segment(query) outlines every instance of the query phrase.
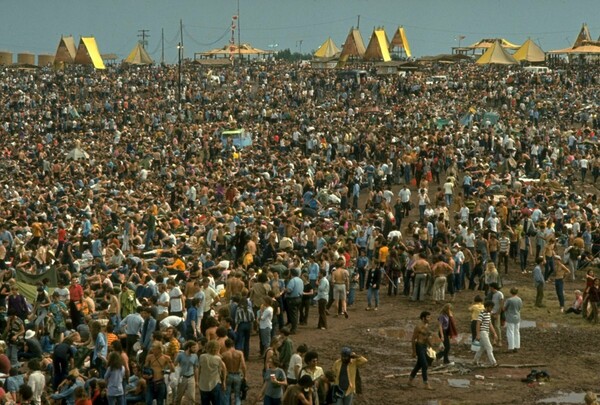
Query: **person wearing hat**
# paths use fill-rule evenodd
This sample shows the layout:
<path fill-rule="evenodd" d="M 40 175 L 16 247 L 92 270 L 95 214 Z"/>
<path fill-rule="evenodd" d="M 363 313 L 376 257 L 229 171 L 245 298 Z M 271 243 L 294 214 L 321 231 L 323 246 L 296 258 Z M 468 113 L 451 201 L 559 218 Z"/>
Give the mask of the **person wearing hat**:
<path fill-rule="evenodd" d="M 340 393 L 337 399 L 336 405 L 351 405 L 356 391 L 356 377 L 358 372 L 358 368 L 363 366 L 368 361 L 365 357 L 355 354 L 350 347 L 343 347 L 341 350 L 341 357 L 334 362 L 333 367 L 333 371 L 335 376 L 335 380 L 334 384 L 339 388 Z"/>
<path fill-rule="evenodd" d="M 35 330 L 26 330 L 24 337 L 24 351 L 19 351 L 18 355 L 19 359 L 24 359 L 28 360 L 36 358 L 41 359 L 43 352 L 41 344 L 37 338 Z"/>
<path fill-rule="evenodd" d="M 79 387 L 84 387 L 84 381 L 79 372 L 77 368 L 71 370 L 65 380 L 60 383 L 55 389 L 56 393 L 53 394 L 49 397 L 55 400 L 65 400 L 67 404 L 75 404 L 75 390 Z"/>

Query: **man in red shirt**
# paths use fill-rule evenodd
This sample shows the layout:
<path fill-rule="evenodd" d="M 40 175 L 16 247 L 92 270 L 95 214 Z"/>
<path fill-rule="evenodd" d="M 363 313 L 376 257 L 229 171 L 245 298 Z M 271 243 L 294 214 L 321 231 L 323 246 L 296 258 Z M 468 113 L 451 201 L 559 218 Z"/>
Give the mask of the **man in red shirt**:
<path fill-rule="evenodd" d="M 81 303 L 84 294 L 82 286 L 79 283 L 77 276 L 72 276 L 71 284 L 69 288 L 70 300 L 69 308 L 72 321 L 73 325 L 73 328 L 77 328 L 77 327 L 81 322 L 81 318 L 82 318 L 80 309 L 81 307 Z"/>

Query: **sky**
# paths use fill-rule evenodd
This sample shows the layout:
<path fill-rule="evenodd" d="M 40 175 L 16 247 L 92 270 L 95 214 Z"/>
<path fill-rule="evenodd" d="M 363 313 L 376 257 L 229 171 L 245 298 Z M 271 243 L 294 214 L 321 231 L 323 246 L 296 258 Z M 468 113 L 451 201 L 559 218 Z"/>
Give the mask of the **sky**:
<path fill-rule="evenodd" d="M 397 26 L 403 26 L 415 57 L 451 52 L 451 47 L 459 45 L 458 37 L 465 36 L 459 44 L 469 45 L 483 38 L 502 37 L 519 45 L 529 37 L 545 50 L 565 48 L 573 43 L 583 23 L 587 23 L 593 39 L 600 37 L 600 8 L 597 0 L 17 0 L 0 0 L 0 50 L 13 52 L 15 61 L 18 52 L 47 53 L 54 54 L 61 35 L 73 35 L 77 43 L 80 36 L 95 36 L 101 53 L 116 53 L 119 59 L 125 58 L 138 39 L 138 30 L 149 30 L 147 50 L 156 61 L 161 60 L 161 30 L 164 30 L 165 63 L 177 63 L 177 46 L 180 40 L 179 22 L 183 22 L 184 57 L 193 59 L 193 54 L 226 45 L 231 37 L 230 26 L 239 2 L 241 41 L 262 49 L 284 50 L 307 53 L 315 50 L 330 36 L 340 48 L 351 27 L 358 24 L 366 46 L 374 27 L 383 27 L 390 39 Z"/>

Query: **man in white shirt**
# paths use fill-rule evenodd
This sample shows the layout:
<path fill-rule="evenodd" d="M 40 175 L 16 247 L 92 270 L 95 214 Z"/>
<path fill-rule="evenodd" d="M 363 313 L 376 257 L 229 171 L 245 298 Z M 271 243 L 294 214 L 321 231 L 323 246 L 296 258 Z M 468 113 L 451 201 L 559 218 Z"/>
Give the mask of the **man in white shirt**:
<path fill-rule="evenodd" d="M 27 363 L 30 373 L 27 381 L 27 385 L 32 389 L 33 395 L 31 403 L 35 405 L 40 405 L 43 403 L 41 398 L 45 390 L 45 378 L 44 374 L 40 370 L 40 359 L 32 359 Z"/>
<path fill-rule="evenodd" d="M 158 288 L 159 288 L 159 295 L 157 301 L 157 320 L 161 320 L 169 315 L 169 311 L 170 297 L 165 284 L 160 284 Z"/>
<path fill-rule="evenodd" d="M 453 197 L 454 183 L 448 178 L 446 182 L 445 182 L 443 186 L 445 199 L 447 207 L 451 207 L 453 199 Z"/>
<path fill-rule="evenodd" d="M 185 298 L 180 288 L 176 283 L 174 279 L 169 279 L 168 284 L 170 288 L 169 295 L 170 300 L 169 313 L 183 318 L 183 314 Z"/>
<path fill-rule="evenodd" d="M 398 195 L 402 204 L 404 211 L 404 217 L 408 217 L 410 210 L 410 204 L 411 192 L 408 188 L 406 184 L 405 184 L 399 192 Z"/>

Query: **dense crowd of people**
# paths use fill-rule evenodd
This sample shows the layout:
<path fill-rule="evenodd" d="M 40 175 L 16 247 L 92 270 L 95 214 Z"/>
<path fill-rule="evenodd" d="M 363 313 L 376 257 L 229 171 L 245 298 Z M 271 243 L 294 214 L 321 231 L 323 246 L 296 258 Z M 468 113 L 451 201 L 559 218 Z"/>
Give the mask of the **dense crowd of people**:
<path fill-rule="evenodd" d="M 4 343 L 0 348 L 0 372 L 6 373 L 4 402 L 40 404 L 47 399 L 72 404 L 178 402 L 212 404 L 239 404 L 248 382 L 260 386 L 264 404 L 350 404 L 360 386 L 358 369 L 368 360 L 344 346 L 339 359 L 326 371 L 317 365 L 318 354 L 302 343 L 294 347 L 291 339 L 309 325 L 328 334 L 328 316 L 351 319 L 347 309 L 365 289 L 369 310 L 378 311 L 382 285 L 389 296 L 398 295 L 417 301 L 428 299 L 444 306 L 433 331 L 445 344 L 437 356 L 448 364 L 453 310 L 447 302 L 461 290 L 484 290 L 472 308 L 473 336 L 492 365 L 496 365 L 489 336 L 501 338 L 505 304 L 501 291 L 503 278 L 516 271 L 531 272 L 537 291 L 536 305 L 542 306 L 547 283 L 553 280 L 561 311 L 565 310 L 564 283 L 585 280 L 585 287 L 568 310 L 597 323 L 600 280 L 592 274 L 600 240 L 596 181 L 600 173 L 595 68 L 581 70 L 569 66 L 544 75 L 463 64 L 427 68 L 407 76 L 345 75 L 278 62 L 212 69 L 188 63 L 183 69 L 180 101 L 177 68 L 162 66 L 136 67 L 91 71 L 69 66 L 66 70 L 0 70 L 0 123 L 2 188 L 0 192 L 0 309 Z M 425 387 L 430 314 L 424 312 L 415 333 L 414 354 L 418 359 L 410 384 L 421 368 Z M 252 146 L 241 145 L 222 131 L 241 128 L 252 135 Z M 246 362 L 258 353 L 264 364 L 262 376 L 247 376 Z M 511 318 L 509 349 L 518 351 L 518 318 Z M 507 308 L 513 315 L 521 308 L 513 301 Z M 428 81 L 432 74 L 445 80 Z"/>

